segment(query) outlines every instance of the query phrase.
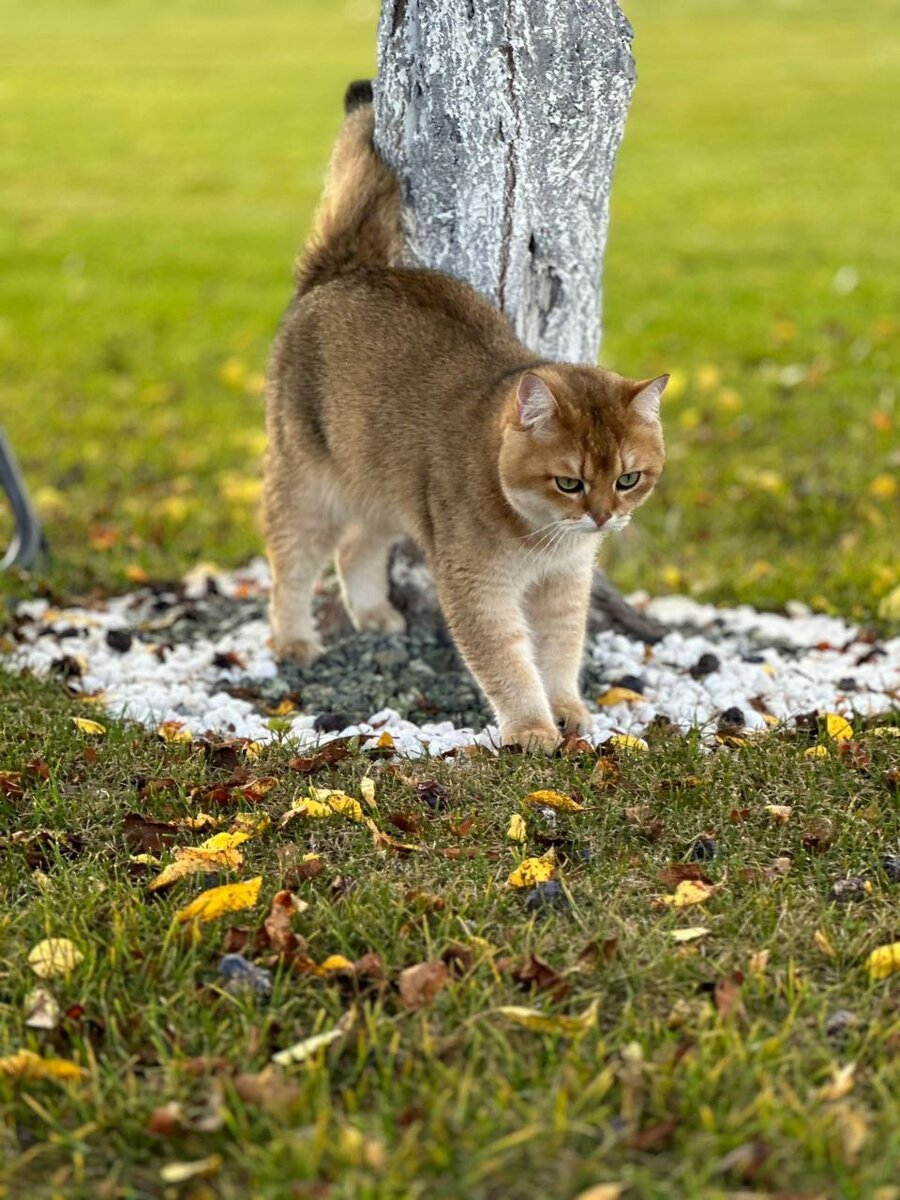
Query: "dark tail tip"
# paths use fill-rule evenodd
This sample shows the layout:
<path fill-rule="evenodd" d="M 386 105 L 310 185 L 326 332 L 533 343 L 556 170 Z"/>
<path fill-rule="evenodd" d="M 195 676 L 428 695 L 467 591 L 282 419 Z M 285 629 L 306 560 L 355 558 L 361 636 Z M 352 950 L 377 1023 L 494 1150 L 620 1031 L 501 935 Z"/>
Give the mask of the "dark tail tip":
<path fill-rule="evenodd" d="M 368 80 L 357 80 L 350 83 L 347 88 L 344 99 L 344 111 L 348 114 L 360 107 L 373 104 L 373 97 L 372 82 Z"/>

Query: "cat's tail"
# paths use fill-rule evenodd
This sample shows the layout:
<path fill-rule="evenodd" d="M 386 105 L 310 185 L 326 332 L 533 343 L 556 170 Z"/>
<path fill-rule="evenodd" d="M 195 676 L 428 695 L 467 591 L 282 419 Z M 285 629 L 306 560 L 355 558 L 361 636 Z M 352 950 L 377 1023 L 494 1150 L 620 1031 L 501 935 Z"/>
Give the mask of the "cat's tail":
<path fill-rule="evenodd" d="M 401 193 L 398 179 L 382 160 L 374 146 L 374 117 L 371 82 L 357 81 L 350 84 L 345 95 L 345 119 L 334 146 L 326 177 L 324 192 L 315 218 L 313 232 L 297 263 L 296 278 L 298 294 L 302 295 L 315 287 L 364 268 L 390 265 L 399 257 L 401 249 L 400 219 Z"/>

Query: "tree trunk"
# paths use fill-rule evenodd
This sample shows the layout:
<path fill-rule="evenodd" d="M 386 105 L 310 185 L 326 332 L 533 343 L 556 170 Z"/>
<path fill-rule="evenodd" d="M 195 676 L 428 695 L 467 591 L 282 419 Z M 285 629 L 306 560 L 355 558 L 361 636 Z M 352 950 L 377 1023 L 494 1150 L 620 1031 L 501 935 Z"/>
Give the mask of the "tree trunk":
<path fill-rule="evenodd" d="M 596 363 L 600 339 L 601 270 L 607 231 L 610 184 L 636 74 L 630 48 L 631 28 L 614 0 L 384 0 L 378 34 L 379 72 L 374 85 L 378 149 L 406 186 L 405 233 L 409 261 L 462 278 L 502 308 L 525 344 L 547 358 Z M 622 628 L 648 641 L 658 637 L 661 629 L 632 610 L 598 571 L 592 614 L 593 625 Z"/>

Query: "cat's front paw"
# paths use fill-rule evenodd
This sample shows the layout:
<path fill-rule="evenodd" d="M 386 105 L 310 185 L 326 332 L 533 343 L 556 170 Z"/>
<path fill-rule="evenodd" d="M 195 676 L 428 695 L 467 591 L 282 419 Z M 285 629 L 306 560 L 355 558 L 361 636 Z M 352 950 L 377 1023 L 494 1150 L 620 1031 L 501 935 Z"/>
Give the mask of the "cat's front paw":
<path fill-rule="evenodd" d="M 551 701 L 551 707 L 555 718 L 560 727 L 565 734 L 577 734 L 582 735 L 590 732 L 592 725 L 592 714 L 578 697 L 570 697 Z"/>
<path fill-rule="evenodd" d="M 284 639 L 272 638 L 272 648 L 274 656 L 277 661 L 290 663 L 301 666 L 307 666 L 314 662 L 323 652 L 323 647 L 317 640 L 297 638 L 293 639 Z"/>
<path fill-rule="evenodd" d="M 542 752 L 548 754 L 554 753 L 560 743 L 560 736 L 559 731 L 554 725 L 511 725 L 501 727 L 501 741 L 504 746 L 511 745 L 521 746 L 526 752 Z"/>

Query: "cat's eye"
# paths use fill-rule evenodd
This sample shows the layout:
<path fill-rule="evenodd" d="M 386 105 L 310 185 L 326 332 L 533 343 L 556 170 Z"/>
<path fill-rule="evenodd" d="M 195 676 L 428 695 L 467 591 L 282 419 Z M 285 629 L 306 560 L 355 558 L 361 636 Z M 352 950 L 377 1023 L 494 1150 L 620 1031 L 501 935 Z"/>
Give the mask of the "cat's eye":
<path fill-rule="evenodd" d="M 582 480 L 568 477 L 555 477 L 555 481 L 556 485 L 560 491 L 566 494 L 575 494 L 584 491 L 584 484 Z"/>
<path fill-rule="evenodd" d="M 637 484 L 641 477 L 641 472 L 634 471 L 622 474 L 616 481 L 616 488 L 621 491 L 628 490 L 632 488 Z"/>

